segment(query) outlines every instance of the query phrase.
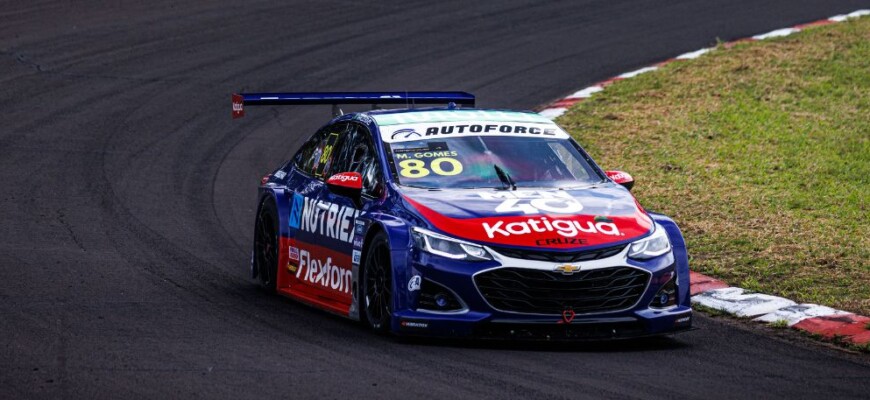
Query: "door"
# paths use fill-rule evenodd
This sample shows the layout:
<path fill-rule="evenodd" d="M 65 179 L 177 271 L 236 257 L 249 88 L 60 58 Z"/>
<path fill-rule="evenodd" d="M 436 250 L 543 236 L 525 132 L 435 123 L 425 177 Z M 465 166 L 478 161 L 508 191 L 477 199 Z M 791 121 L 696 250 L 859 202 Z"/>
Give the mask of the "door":
<path fill-rule="evenodd" d="M 352 284 L 350 257 L 350 245 L 352 238 L 347 232 L 353 230 L 353 220 L 358 213 L 355 208 L 342 206 L 330 200 L 330 195 L 325 183 L 333 168 L 337 152 L 346 136 L 349 125 L 345 123 L 329 125 L 320 130 L 302 147 L 294 158 L 295 168 L 288 181 L 290 212 L 288 220 L 289 236 L 287 245 L 288 261 L 286 271 L 279 274 L 279 291 L 314 305 L 346 316 L 351 302 Z"/>

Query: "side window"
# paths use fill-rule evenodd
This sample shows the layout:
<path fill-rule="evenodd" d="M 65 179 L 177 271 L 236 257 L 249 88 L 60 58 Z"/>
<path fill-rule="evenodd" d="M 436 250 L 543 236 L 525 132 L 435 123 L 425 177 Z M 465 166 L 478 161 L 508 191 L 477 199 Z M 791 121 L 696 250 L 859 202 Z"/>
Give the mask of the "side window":
<path fill-rule="evenodd" d="M 332 174 L 340 172 L 357 172 L 361 174 L 363 178 L 363 193 L 371 195 L 376 191 L 380 180 L 380 170 L 375 150 L 373 146 L 369 132 L 365 127 L 355 124 L 351 124 L 348 129 L 335 156 L 335 162 L 331 171 Z"/>
<path fill-rule="evenodd" d="M 296 155 L 296 164 L 301 170 L 318 178 L 322 178 L 330 171 L 330 167 L 334 159 L 334 151 L 346 125 L 342 124 L 329 126 L 320 130 L 307 142 L 303 146 Z"/>
<path fill-rule="evenodd" d="M 294 162 L 297 168 L 308 174 L 312 174 L 312 155 L 316 147 L 323 139 L 328 132 L 326 129 L 322 129 L 317 132 L 307 141 L 299 149 L 294 158 Z"/>
<path fill-rule="evenodd" d="M 333 130 L 326 135 L 326 138 L 319 143 L 312 155 L 314 163 L 313 168 L 313 175 L 319 178 L 324 178 L 326 174 L 330 171 L 330 166 L 334 159 L 334 153 L 338 140 L 340 137 L 340 132 Z"/>

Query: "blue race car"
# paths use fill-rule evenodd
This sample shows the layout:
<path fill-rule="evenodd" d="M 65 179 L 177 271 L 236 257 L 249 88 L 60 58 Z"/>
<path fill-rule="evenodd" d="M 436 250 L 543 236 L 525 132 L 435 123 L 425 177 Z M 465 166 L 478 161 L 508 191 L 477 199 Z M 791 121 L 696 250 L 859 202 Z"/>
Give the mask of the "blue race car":
<path fill-rule="evenodd" d="M 692 329 L 688 260 L 683 236 L 671 218 L 643 210 L 629 190 L 634 180 L 625 172 L 603 171 L 569 135 L 550 120 L 531 112 L 474 109 L 474 96 L 461 92 L 399 92 L 391 93 L 266 93 L 233 95 L 233 117 L 244 116 L 245 106 L 329 104 L 337 115 L 303 144 L 294 157 L 260 181 L 251 272 L 267 290 L 364 323 L 377 332 L 422 336 L 570 340 L 611 339 L 665 334 Z M 342 114 L 338 104 L 400 105 L 406 108 Z M 439 104 L 440 108 L 416 108 L 417 104 Z"/>

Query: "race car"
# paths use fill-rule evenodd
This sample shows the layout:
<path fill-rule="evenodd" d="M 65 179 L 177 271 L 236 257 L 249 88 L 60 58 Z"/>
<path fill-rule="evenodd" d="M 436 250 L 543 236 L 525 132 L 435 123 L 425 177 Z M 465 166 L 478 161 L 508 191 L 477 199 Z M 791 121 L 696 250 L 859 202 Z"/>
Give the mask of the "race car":
<path fill-rule="evenodd" d="M 553 122 L 533 112 L 475 109 L 475 96 L 462 92 L 378 92 L 370 93 L 261 93 L 232 95 L 233 118 L 243 117 L 247 105 L 333 105 L 334 117 L 303 144 L 293 158 L 262 178 L 256 208 L 251 273 L 267 290 L 363 323 L 377 332 L 414 336 L 509 339 L 578 340 L 615 339 L 667 334 L 692 329 L 688 259 L 683 235 L 671 218 L 645 210 L 629 192 L 634 182 L 628 173 L 602 170 L 575 140 Z M 342 114 L 342 104 L 373 104 L 373 110 Z M 401 107 L 381 110 L 385 104 Z"/>

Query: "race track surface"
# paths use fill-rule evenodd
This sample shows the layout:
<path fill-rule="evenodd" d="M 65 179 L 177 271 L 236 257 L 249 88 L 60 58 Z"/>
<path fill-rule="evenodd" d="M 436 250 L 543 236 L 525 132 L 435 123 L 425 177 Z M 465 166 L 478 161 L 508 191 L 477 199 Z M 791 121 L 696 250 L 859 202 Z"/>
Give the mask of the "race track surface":
<path fill-rule="evenodd" d="M 0 398 L 462 398 L 866 398 L 870 392 L 870 368 L 865 359 L 815 345 L 778 339 L 722 321 L 699 316 L 698 330 L 674 338 L 602 345 L 553 346 L 401 342 L 374 335 L 353 323 L 263 292 L 247 277 L 258 178 L 294 153 L 300 142 L 329 117 L 329 107 L 252 109 L 243 120 L 231 121 L 229 93 L 240 91 L 347 90 L 466 90 L 477 94 L 482 107 L 532 108 L 592 82 L 722 40 L 738 38 L 870 6 L 867 1 L 842 0 L 566 1 L 546 5 L 514 0 L 492 3 L 408 1 L 389 5 L 347 1 L 201 1 L 189 6 L 175 1 L 9 1 L 0 12 Z"/>

